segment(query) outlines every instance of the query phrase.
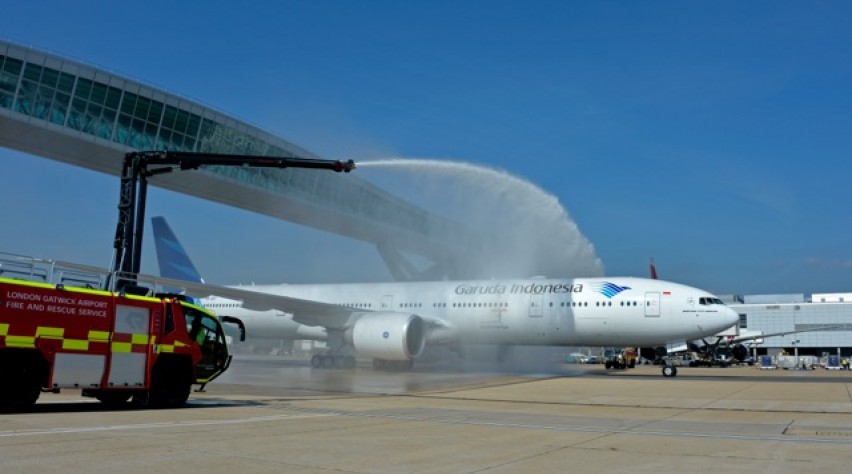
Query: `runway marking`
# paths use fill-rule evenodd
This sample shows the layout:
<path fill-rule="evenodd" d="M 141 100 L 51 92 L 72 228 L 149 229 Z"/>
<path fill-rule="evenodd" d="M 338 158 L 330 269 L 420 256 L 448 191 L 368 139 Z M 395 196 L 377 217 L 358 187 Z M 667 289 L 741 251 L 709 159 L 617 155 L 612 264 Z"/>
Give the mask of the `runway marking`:
<path fill-rule="evenodd" d="M 131 430 L 139 430 L 173 428 L 181 428 L 199 426 L 229 425 L 258 423 L 274 421 L 324 417 L 337 415 L 331 414 L 315 413 L 313 414 L 289 415 L 279 415 L 227 420 L 204 420 L 137 424 L 82 427 L 74 428 L 57 428 L 22 430 L 0 431 L 0 438 L 61 434 L 71 434 Z"/>

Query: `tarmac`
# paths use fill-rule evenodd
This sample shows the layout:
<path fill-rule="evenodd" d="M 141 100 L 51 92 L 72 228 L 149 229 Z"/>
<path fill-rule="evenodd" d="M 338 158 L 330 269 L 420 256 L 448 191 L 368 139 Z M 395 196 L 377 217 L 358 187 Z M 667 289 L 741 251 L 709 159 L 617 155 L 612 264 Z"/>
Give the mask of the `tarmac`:
<path fill-rule="evenodd" d="M 662 378 L 659 367 L 645 366 L 623 371 L 607 371 L 601 366 L 564 366 L 555 372 L 534 374 L 493 371 L 464 371 L 443 367 L 409 373 L 378 372 L 364 366 L 353 370 L 312 370 L 304 364 L 272 358 L 241 357 L 221 380 L 211 383 L 203 393 L 193 393 L 186 408 L 169 410 L 129 409 L 109 410 L 73 391 L 43 395 L 32 412 L 0 415 L 0 460 L 3 472 L 109 472 L 113 473 L 188 472 L 386 473 L 647 472 L 795 472 L 848 473 L 852 462 L 852 371 L 764 371 L 754 367 L 681 369 L 677 378 Z"/>

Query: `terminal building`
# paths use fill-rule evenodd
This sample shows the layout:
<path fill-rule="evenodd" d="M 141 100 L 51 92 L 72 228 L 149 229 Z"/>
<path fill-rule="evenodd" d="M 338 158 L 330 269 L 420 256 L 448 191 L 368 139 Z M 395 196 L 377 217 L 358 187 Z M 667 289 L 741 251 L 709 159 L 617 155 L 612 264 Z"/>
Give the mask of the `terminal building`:
<path fill-rule="evenodd" d="M 164 150 L 312 158 L 316 155 L 272 134 L 199 103 L 122 76 L 63 57 L 0 40 L 0 146 L 118 176 L 125 152 L 143 150 Z M 189 173 L 157 176 L 150 181 L 153 185 L 372 243 L 396 279 L 466 279 L 498 276 L 487 270 L 478 274 L 471 269 L 488 269 L 488 249 L 479 244 L 489 241 L 471 229 L 417 207 L 357 177 L 295 169 L 207 168 Z M 767 337 L 754 347 L 762 354 L 796 350 L 818 356 L 825 352 L 852 355 L 852 294 L 815 295 L 809 300 L 803 295 L 752 296 L 728 300 L 740 314 L 743 331 L 768 333 L 802 331 L 794 334 Z M 405 254 L 414 255 L 430 263 L 424 270 L 411 264 Z"/>
<path fill-rule="evenodd" d="M 828 355 L 839 355 L 845 357 L 852 357 L 852 294 L 846 293 L 813 294 L 810 298 L 803 294 L 752 295 L 729 297 L 728 305 L 740 314 L 739 330 L 741 334 L 786 334 L 762 338 L 744 344 L 761 355 L 795 354 L 822 357 Z"/>

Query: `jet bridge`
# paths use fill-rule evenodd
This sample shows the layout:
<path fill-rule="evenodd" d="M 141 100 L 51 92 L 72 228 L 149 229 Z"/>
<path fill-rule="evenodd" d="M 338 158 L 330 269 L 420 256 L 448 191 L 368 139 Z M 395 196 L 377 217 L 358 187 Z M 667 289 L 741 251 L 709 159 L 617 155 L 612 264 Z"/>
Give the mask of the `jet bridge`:
<path fill-rule="evenodd" d="M 123 172 L 120 157 L 127 152 L 148 149 L 318 159 L 316 155 L 281 138 L 200 103 L 91 65 L 0 39 L 0 146 L 117 176 Z M 323 230 L 376 245 L 392 273 L 400 279 L 421 279 L 427 277 L 463 278 L 476 276 L 459 272 L 458 268 L 473 268 L 477 265 L 456 265 L 474 258 L 463 251 L 479 240 L 477 231 L 419 208 L 355 176 L 345 180 L 334 180 L 328 175 L 301 169 L 264 169 L 211 166 L 185 177 L 171 174 L 150 177 L 152 185 Z M 403 254 L 417 255 L 433 264 L 424 274 L 405 261 Z"/>

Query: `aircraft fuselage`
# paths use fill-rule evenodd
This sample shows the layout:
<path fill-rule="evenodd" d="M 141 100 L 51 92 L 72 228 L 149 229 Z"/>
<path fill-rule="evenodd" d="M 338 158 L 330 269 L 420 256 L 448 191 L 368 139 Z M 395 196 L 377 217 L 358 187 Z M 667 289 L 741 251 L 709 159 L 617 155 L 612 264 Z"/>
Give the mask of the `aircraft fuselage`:
<path fill-rule="evenodd" d="M 713 334 L 737 323 L 738 315 L 706 291 L 671 282 L 629 277 L 613 277 L 563 280 L 538 279 L 501 281 L 432 282 L 300 285 L 261 285 L 249 287 L 253 291 L 340 305 L 357 311 L 412 314 L 446 323 L 430 331 L 429 341 L 455 340 L 472 343 L 542 345 L 629 345 L 640 346 L 663 345 L 671 341 L 697 338 Z"/>

